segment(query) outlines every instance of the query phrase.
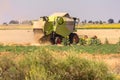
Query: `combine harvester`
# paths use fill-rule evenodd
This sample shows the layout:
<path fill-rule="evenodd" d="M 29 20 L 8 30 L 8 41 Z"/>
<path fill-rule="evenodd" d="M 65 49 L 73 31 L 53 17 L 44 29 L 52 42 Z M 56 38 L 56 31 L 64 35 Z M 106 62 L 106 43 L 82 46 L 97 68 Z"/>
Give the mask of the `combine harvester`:
<path fill-rule="evenodd" d="M 49 42 L 49 43 L 54 44 L 61 44 L 63 39 L 65 38 L 69 39 L 70 44 L 75 43 L 77 44 L 79 42 L 79 38 L 77 34 L 75 33 L 76 31 L 75 26 L 77 26 L 79 22 L 79 19 L 75 17 L 69 17 L 71 16 L 67 13 L 55 13 L 50 16 L 49 17 L 47 16 L 40 17 L 40 20 L 36 21 L 33 22 L 33 28 L 35 43 L 37 43 L 41 44 Z"/>

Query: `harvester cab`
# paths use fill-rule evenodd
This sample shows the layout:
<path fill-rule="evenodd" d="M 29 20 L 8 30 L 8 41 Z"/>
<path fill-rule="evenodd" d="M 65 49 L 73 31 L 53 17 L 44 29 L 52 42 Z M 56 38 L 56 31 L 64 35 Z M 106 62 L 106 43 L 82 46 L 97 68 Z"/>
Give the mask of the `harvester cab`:
<path fill-rule="evenodd" d="M 78 35 L 75 33 L 74 32 L 76 31 L 75 26 L 78 25 L 79 21 L 79 19 L 74 17 L 69 17 L 71 16 L 67 13 L 55 13 L 53 14 L 48 17 L 46 16 L 40 17 L 40 20 L 36 21 L 34 21 L 33 28 L 34 34 L 35 34 L 34 36 L 36 37 L 37 34 L 37 38 L 36 39 L 35 37 L 35 41 L 40 42 L 42 41 L 42 38 L 44 42 L 45 40 L 46 39 L 52 43 L 53 44 L 59 44 L 61 43 L 63 38 L 68 38 L 70 42 L 70 44 L 74 43 L 78 43 L 79 41 Z"/>

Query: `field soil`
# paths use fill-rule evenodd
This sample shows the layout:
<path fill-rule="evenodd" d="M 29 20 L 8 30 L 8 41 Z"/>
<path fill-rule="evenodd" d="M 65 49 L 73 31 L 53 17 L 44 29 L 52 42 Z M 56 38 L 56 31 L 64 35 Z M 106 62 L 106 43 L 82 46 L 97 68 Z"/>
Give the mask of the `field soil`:
<path fill-rule="evenodd" d="M 32 43 L 34 38 L 33 33 L 33 31 L 31 30 L 0 30 L 0 43 L 9 44 L 28 44 Z"/>
<path fill-rule="evenodd" d="M 20 44 L 26 44 L 27 43 L 32 44 L 34 41 L 34 35 L 33 30 L 0 30 L 0 43 L 9 43 L 13 44 L 11 43 Z M 118 42 L 120 37 L 119 33 L 120 35 L 120 29 L 79 29 L 78 28 L 77 33 L 79 36 L 88 35 L 88 37 L 91 37 L 95 35 L 100 39 L 102 43 L 104 43 L 106 38 L 108 38 L 106 39 L 110 42 L 108 43 L 114 44 Z"/>

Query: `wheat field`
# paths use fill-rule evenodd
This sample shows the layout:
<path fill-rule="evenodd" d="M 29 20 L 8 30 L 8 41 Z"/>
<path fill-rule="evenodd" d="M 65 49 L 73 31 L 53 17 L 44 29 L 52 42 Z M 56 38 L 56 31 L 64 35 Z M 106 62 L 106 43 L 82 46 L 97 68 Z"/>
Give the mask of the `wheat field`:
<path fill-rule="evenodd" d="M 81 25 L 77 26 L 77 28 L 84 29 L 120 29 L 120 24 L 79 24 Z"/>

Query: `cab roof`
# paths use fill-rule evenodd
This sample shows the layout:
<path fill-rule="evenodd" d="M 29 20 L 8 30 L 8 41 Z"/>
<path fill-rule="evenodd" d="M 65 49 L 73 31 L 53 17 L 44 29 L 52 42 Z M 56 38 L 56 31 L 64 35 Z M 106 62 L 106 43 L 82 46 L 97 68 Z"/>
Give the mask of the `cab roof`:
<path fill-rule="evenodd" d="M 53 16 L 66 17 L 70 17 L 69 13 L 65 12 L 57 12 L 59 13 L 54 13 L 51 15 L 49 16 Z"/>

